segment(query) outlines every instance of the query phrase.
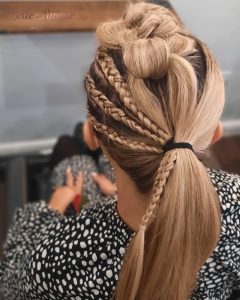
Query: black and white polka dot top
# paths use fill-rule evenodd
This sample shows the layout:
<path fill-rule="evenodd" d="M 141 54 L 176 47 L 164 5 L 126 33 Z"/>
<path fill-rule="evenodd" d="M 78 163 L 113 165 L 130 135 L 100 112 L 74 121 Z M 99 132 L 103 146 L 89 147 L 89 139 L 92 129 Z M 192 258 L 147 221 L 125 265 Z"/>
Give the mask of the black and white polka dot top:
<path fill-rule="evenodd" d="M 24 209 L 19 209 L 15 216 L 14 221 L 9 231 L 4 251 L 5 256 L 0 266 L 0 287 L 6 299 L 16 300 L 20 299 L 28 300 L 57 299 L 61 300 L 100 299 L 112 299 L 126 247 L 134 234 L 121 219 L 117 212 L 115 200 L 108 200 L 101 204 L 96 204 L 91 208 L 84 209 L 79 216 L 63 217 L 56 212 L 49 209 L 44 201 L 28 205 Z M 224 172 L 210 170 L 209 175 L 218 193 L 222 212 L 222 229 L 218 245 L 211 256 L 202 267 L 199 273 L 197 287 L 190 299 L 228 299 L 233 291 L 240 288 L 240 177 L 236 175 L 230 175 Z"/>

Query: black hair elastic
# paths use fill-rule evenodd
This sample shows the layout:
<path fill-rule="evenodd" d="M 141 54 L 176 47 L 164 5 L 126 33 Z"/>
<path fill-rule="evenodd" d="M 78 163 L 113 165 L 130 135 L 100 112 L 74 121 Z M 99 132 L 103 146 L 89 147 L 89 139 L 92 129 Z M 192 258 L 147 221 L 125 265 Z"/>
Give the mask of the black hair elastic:
<path fill-rule="evenodd" d="M 185 149 L 189 149 L 193 151 L 193 147 L 190 143 L 182 142 L 175 143 L 173 138 L 172 138 L 163 146 L 163 150 L 165 154 L 166 152 L 171 150 L 180 148 Z"/>

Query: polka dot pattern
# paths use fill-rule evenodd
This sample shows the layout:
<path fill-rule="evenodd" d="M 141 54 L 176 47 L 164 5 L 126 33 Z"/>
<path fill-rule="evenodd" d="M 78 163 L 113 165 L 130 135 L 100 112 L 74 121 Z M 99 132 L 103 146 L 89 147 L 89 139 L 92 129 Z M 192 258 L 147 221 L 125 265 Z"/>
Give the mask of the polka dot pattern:
<path fill-rule="evenodd" d="M 8 234 L 4 250 L 5 256 L 0 265 L 0 285 L 6 299 L 46 300 L 55 299 L 61 300 L 112 299 L 126 249 L 134 233 L 128 227 L 119 216 L 116 207 L 116 199 L 107 199 L 82 210 L 79 215 L 63 216 L 48 208 L 44 201 L 28 205 L 16 212 L 13 223 Z M 200 270 L 196 288 L 191 297 L 192 300 L 207 299 L 228 299 L 234 289 L 240 289 L 240 177 L 236 175 L 231 175 L 221 171 L 208 170 L 211 179 L 219 196 L 222 215 L 222 226 L 220 238 L 217 247 Z"/>
<path fill-rule="evenodd" d="M 194 291 L 191 299 L 195 300 L 206 299 L 221 299 L 229 299 L 229 298 L 234 290 L 240 290 L 240 176 L 229 174 L 222 171 L 210 170 L 209 168 L 208 173 L 219 196 L 221 208 L 221 217 L 222 225 L 220 237 L 218 244 L 213 253 L 202 267 L 198 275 L 198 282 L 196 290 Z"/>

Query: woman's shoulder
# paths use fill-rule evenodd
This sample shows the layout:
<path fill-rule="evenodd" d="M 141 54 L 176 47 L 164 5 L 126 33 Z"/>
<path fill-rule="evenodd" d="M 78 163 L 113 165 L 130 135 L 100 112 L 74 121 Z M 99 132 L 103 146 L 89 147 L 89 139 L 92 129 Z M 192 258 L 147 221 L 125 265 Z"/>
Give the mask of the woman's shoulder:
<path fill-rule="evenodd" d="M 240 208 L 240 175 L 234 174 L 229 173 L 221 170 L 209 169 L 208 168 L 208 173 L 211 180 L 214 186 L 214 187 L 218 194 L 221 206 L 221 207 L 223 211 L 229 209 L 234 206 L 239 206 L 239 210 Z"/>
<path fill-rule="evenodd" d="M 239 249 L 240 241 L 240 175 L 232 174 L 220 170 L 208 169 L 207 171 L 216 191 L 217 191 L 221 210 L 221 231 L 217 245 L 212 254 L 200 270 L 197 289 L 195 290 L 191 299 L 228 299 L 232 292 L 234 286 L 239 289 L 239 283 L 240 281 L 239 276 L 240 260 L 239 255 L 240 247 Z"/>
<path fill-rule="evenodd" d="M 106 196 L 104 197 L 103 197 L 96 202 L 92 203 L 89 205 L 87 204 L 82 210 L 80 215 L 81 217 L 86 216 L 103 219 L 111 219 L 111 216 L 114 215 L 117 210 L 117 198 L 114 196 Z"/>
<path fill-rule="evenodd" d="M 108 237 L 112 236 L 112 234 L 119 239 L 125 240 L 129 240 L 133 234 L 133 232 L 128 226 L 121 218 L 117 210 L 117 198 L 110 196 L 105 198 L 101 201 L 83 209 L 79 215 L 77 216 L 76 221 L 80 223 L 87 222 L 97 227 L 97 230 L 101 231 L 101 227 L 108 231 Z"/>
<path fill-rule="evenodd" d="M 221 170 L 217 170 L 209 169 L 208 172 L 215 189 L 218 195 L 220 205 L 221 213 L 222 235 L 226 235 L 230 236 L 233 234 L 238 235 L 238 232 L 240 232 L 240 176 L 236 174 L 232 174 Z"/>
<path fill-rule="evenodd" d="M 209 174 L 211 179 L 218 194 L 219 198 L 221 213 L 221 231 L 219 240 L 216 248 L 214 252 L 214 256 L 217 257 L 226 270 L 227 269 L 231 270 L 232 273 L 239 269 L 240 265 L 240 259 L 239 255 L 240 247 L 240 176 L 235 174 L 231 174 L 224 171 L 213 170 L 209 170 Z"/>

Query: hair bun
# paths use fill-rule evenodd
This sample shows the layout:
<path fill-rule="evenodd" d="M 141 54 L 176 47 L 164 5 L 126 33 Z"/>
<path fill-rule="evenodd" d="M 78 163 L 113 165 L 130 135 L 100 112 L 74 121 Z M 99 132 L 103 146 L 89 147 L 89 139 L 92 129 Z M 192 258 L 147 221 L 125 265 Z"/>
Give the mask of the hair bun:
<path fill-rule="evenodd" d="M 123 52 L 123 56 L 126 67 L 131 74 L 136 78 L 141 79 L 149 78 L 158 79 L 166 75 L 169 66 L 169 62 L 170 52 L 167 43 L 162 38 L 158 37 L 151 38 L 144 38 L 133 41 L 128 42 L 124 45 Z"/>
<path fill-rule="evenodd" d="M 180 30 L 180 26 L 170 17 L 166 14 L 160 14 L 162 15 L 156 14 L 147 14 L 150 16 L 146 16 L 141 25 L 138 29 L 138 37 L 141 38 L 145 38 L 160 37 L 165 38 L 174 34 L 179 30 Z"/>

